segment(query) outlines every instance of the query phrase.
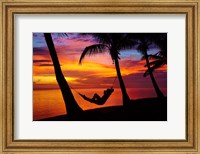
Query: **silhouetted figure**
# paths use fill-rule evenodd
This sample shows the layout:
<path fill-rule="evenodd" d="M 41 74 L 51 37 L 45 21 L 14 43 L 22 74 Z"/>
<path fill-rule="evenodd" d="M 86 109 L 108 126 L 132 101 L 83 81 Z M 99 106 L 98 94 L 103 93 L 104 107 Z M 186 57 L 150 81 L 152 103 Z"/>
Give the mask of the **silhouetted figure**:
<path fill-rule="evenodd" d="M 112 93 L 113 93 L 114 89 L 113 88 L 109 88 L 106 90 L 104 90 L 104 94 L 101 98 L 96 92 L 94 95 L 92 99 L 87 97 L 84 95 L 79 93 L 84 99 L 92 103 L 94 103 L 98 105 L 102 105 L 105 104 L 105 103 Z"/>

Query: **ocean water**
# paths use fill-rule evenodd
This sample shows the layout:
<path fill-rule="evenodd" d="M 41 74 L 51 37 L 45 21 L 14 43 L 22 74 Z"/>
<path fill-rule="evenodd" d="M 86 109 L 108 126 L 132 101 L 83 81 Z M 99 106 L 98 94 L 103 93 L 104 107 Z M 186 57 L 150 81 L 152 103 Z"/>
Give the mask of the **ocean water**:
<path fill-rule="evenodd" d="M 56 89 L 52 90 L 34 90 L 33 93 L 33 120 L 37 120 L 50 117 L 66 114 L 65 104 L 64 103 L 60 89 Z M 119 88 L 115 88 L 114 92 L 112 94 L 109 98 L 104 105 L 96 105 L 86 101 L 76 92 L 77 91 L 91 98 L 93 97 L 94 93 L 98 93 L 101 97 L 102 96 L 105 89 L 80 89 L 72 90 L 74 96 L 80 107 L 84 110 L 92 109 L 97 108 L 109 106 L 122 105 L 122 98 L 121 91 Z M 133 99 L 145 98 L 152 97 L 156 97 L 156 94 L 153 88 L 127 88 L 127 92 L 130 98 Z M 167 92 L 167 90 L 165 89 L 161 89 L 164 94 L 165 96 Z"/>

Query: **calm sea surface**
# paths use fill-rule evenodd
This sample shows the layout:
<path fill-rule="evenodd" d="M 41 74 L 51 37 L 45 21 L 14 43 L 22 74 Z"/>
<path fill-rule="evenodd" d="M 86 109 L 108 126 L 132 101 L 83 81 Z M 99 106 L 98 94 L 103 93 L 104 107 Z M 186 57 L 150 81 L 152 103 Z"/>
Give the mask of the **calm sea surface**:
<path fill-rule="evenodd" d="M 41 119 L 55 116 L 59 115 L 66 114 L 66 112 L 64 102 L 59 88 L 55 90 L 34 90 L 33 93 L 33 120 L 37 120 Z M 79 104 L 82 109 L 85 110 L 90 109 L 103 107 L 107 106 L 122 105 L 121 91 L 119 88 L 115 88 L 115 90 L 105 104 L 100 106 L 98 105 L 93 104 L 84 100 L 79 94 L 73 90 L 72 91 L 74 95 L 76 100 Z M 156 95 L 154 89 L 149 89 L 143 88 L 139 89 L 131 88 L 127 88 L 127 91 L 130 97 L 130 98 L 135 99 L 141 98 L 156 97 Z M 97 93 L 101 96 L 102 96 L 105 89 L 75 89 L 79 92 L 91 98 L 95 94 L 93 93 Z M 166 95 L 167 91 L 166 89 L 161 89 L 164 94 Z"/>

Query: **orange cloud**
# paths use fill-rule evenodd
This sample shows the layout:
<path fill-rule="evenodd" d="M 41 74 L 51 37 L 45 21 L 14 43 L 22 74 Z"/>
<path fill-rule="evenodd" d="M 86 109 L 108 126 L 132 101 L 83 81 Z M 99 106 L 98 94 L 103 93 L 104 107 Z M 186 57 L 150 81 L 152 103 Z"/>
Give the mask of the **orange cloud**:
<path fill-rule="evenodd" d="M 33 76 L 33 82 L 36 84 L 56 84 L 57 83 L 56 78 L 55 76 Z M 74 84 L 79 83 L 76 81 L 80 78 L 69 77 L 65 77 L 66 80 L 70 83 L 76 83 Z"/>

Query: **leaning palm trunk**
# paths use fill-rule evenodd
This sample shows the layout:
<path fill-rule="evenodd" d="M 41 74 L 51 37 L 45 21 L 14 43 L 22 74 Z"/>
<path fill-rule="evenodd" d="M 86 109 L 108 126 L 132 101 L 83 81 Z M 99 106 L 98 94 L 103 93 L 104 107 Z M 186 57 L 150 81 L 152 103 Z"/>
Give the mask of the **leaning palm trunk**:
<path fill-rule="evenodd" d="M 148 69 L 149 74 L 153 84 L 155 90 L 158 97 L 160 98 L 164 97 L 163 93 L 162 93 L 157 84 L 153 74 L 151 70 L 148 57 L 147 52 L 143 52 L 145 53 L 145 58 Z"/>
<path fill-rule="evenodd" d="M 119 63 L 118 59 L 116 57 L 115 61 L 115 65 L 118 78 L 119 81 L 122 94 L 123 102 L 123 106 L 125 106 L 125 107 L 129 104 L 130 100 L 129 96 L 128 95 L 123 81 L 120 70 Z"/>
<path fill-rule="evenodd" d="M 53 64 L 56 77 L 56 79 L 61 90 L 62 94 L 65 104 L 66 110 L 68 115 L 74 115 L 79 113 L 83 111 L 78 105 L 75 99 L 65 78 L 62 72 L 58 58 L 56 52 L 52 38 L 50 33 L 44 33 L 45 38 L 50 54 Z"/>

